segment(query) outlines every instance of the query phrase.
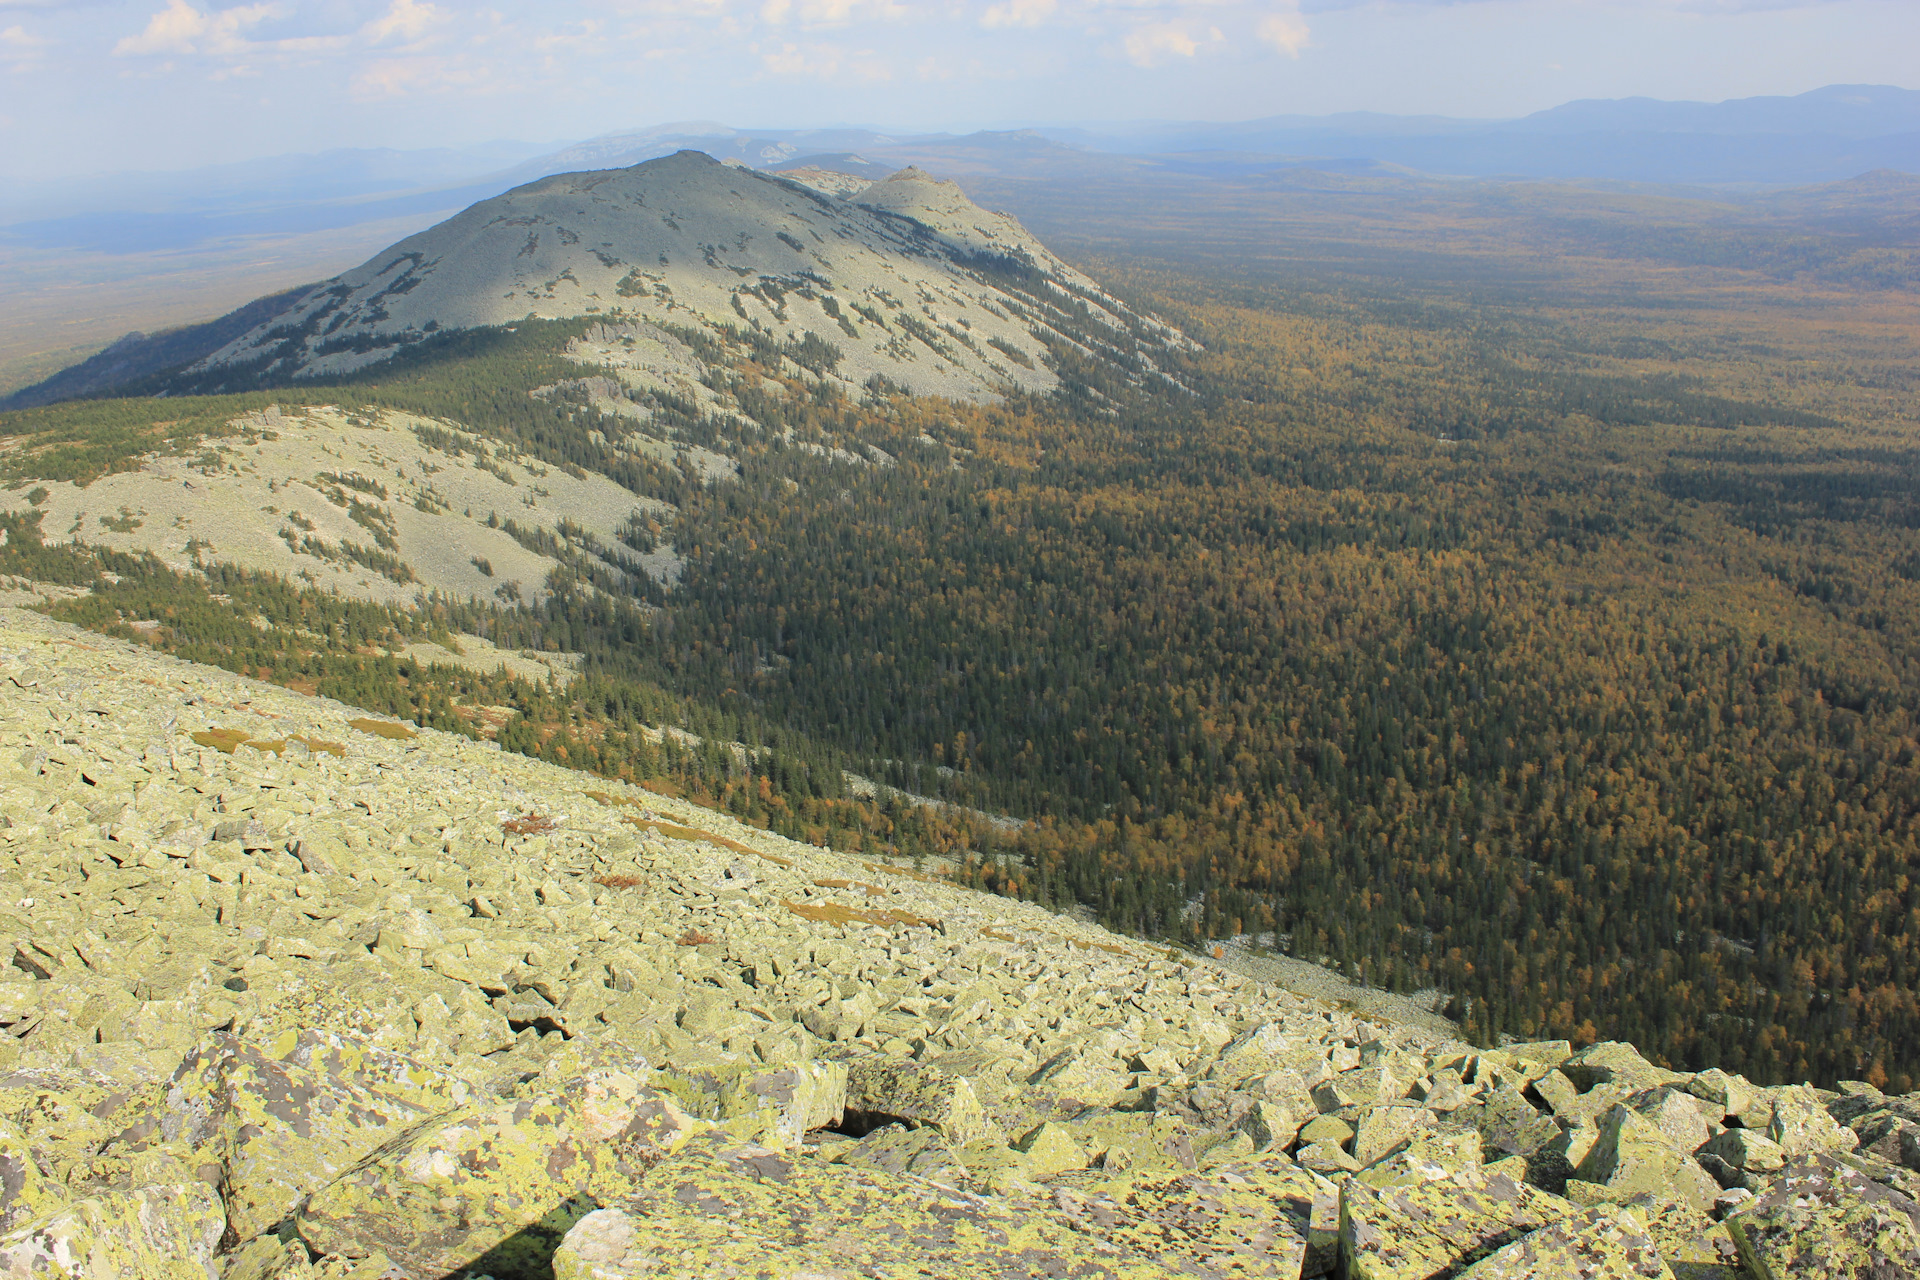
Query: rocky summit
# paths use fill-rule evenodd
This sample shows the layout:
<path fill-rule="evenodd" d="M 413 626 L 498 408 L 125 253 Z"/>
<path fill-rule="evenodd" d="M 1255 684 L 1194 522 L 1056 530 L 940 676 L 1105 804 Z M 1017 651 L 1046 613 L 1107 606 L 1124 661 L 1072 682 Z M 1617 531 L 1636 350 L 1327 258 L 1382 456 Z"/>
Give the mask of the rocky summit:
<path fill-rule="evenodd" d="M 1111 364 L 1131 377 L 1160 377 L 1154 355 L 1191 344 L 1174 329 L 1134 312 L 1045 248 L 1011 216 L 978 208 L 954 185 L 912 167 L 874 184 L 825 172 L 780 176 L 724 164 L 698 152 L 687 151 L 624 169 L 558 175 L 509 191 L 388 248 L 358 268 L 316 286 L 209 354 L 188 371 L 201 389 L 236 388 L 257 377 L 282 379 L 336 375 L 381 362 L 437 333 L 542 319 L 595 316 L 701 332 L 748 331 L 795 347 L 799 368 L 857 390 L 877 375 L 914 392 L 974 400 L 1056 388 L 1055 346 Z"/>
<path fill-rule="evenodd" d="M 1671 1072 L 1620 1043 L 1471 1045 L 1320 1004 L 1196 959 L 898 867 L 782 840 L 689 804 L 162 656 L 15 609 L 0 609 L 0 908 L 9 955 L 0 1004 L 0 1275 L 216 1280 L 724 1277 L 1463 1277 L 1889 1277 L 1920 1274 L 1920 1097 L 1756 1085 L 1719 1071 Z"/>

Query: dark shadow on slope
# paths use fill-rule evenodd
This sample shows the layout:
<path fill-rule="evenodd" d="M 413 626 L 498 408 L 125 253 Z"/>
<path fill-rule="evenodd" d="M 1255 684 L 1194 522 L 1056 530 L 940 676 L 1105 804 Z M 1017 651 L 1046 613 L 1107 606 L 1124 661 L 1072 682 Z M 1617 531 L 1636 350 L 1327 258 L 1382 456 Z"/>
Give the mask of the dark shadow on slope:
<path fill-rule="evenodd" d="M 498 1280 L 550 1280 L 553 1275 L 552 1257 L 569 1229 L 583 1217 L 602 1206 L 596 1198 L 583 1195 L 567 1199 L 466 1265 L 449 1273 L 443 1280 L 466 1280 L 483 1276 Z"/>

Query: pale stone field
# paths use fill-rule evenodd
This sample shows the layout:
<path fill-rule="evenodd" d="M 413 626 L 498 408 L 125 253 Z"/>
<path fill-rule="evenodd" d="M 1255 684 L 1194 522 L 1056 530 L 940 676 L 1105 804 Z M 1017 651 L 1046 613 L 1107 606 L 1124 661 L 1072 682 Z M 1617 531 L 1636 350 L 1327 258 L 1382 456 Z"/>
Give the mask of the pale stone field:
<path fill-rule="evenodd" d="M 129 552 L 150 552 L 176 571 L 192 572 L 196 561 L 237 565 L 356 598 L 408 605 L 428 590 L 489 600 L 507 583 L 527 602 L 543 597 L 558 560 L 531 550 L 488 519 L 552 532 L 565 517 L 606 546 L 618 547 L 618 532 L 633 515 L 669 511 L 667 504 L 636 496 L 606 477 L 588 471 L 578 477 L 524 458 L 449 453 L 422 443 L 415 426 L 445 427 L 398 412 L 363 416 L 319 406 L 305 412 L 252 414 L 235 420 L 241 434 L 207 439 L 190 452 L 149 454 L 138 468 L 79 483 L 39 482 L 0 492 L 0 510 L 29 511 L 40 488 L 41 533 L 48 543 L 72 541 Z M 395 543 L 389 554 L 405 573 L 382 573 L 341 553 L 343 543 L 379 552 L 375 524 Z M 655 554 L 648 569 L 671 581 L 678 564 L 669 552 Z"/>
<path fill-rule="evenodd" d="M 783 840 L 688 804 L 170 658 L 0 607 L 0 913 L 10 957 L 0 988 L 0 1275 L 285 1280 L 471 1277 L 1201 1277 L 1896 1276 L 1920 1270 L 1920 1100 L 1662 1070 L 1622 1044 L 1472 1046 L 1417 1028 L 1369 1020 L 1149 944 L 898 868 Z"/>

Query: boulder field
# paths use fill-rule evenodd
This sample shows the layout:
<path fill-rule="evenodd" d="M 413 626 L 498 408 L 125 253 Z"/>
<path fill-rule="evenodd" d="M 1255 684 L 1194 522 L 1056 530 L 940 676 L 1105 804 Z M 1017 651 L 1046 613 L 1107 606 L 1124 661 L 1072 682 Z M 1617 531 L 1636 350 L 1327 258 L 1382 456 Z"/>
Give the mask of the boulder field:
<path fill-rule="evenodd" d="M 10 608 L 0 612 L 0 1163 L 0 1275 L 239 1280 L 718 1277 L 1346 1277 L 1350 1280 L 1920 1275 L 1920 1096 L 1886 1097 L 1867 1085 L 1761 1087 L 1723 1072 L 1664 1070 L 1624 1044 L 1513 1043 L 1493 1050 L 1351 1015 L 1182 954 L 868 858 L 792 843 L 683 802 L 174 659 Z"/>

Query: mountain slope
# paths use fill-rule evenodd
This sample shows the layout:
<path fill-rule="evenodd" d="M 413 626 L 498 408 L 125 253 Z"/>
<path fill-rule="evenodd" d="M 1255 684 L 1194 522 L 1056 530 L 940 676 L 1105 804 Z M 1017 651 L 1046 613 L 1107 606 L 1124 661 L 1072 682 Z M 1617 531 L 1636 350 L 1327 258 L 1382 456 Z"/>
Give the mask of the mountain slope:
<path fill-rule="evenodd" d="M 282 315 L 249 331 L 193 366 L 197 390 L 342 374 L 379 362 L 434 332 L 594 314 L 691 328 L 752 330 L 789 345 L 812 373 L 857 388 L 877 375 L 917 393 L 984 401 L 1011 390 L 1046 391 L 1058 384 L 1045 361 L 1054 345 L 1096 349 L 1151 372 L 1152 350 L 1185 343 L 1173 330 L 1136 316 L 1045 249 L 1012 218 L 978 209 L 955 187 L 911 168 L 844 198 L 805 184 L 683 152 L 630 169 L 556 175 L 488 200 L 316 287 Z"/>
<path fill-rule="evenodd" d="M 94 395 L 202 358 L 241 335 L 279 316 L 311 287 L 302 286 L 256 299 L 213 321 L 164 330 L 155 334 L 132 332 L 95 355 L 0 400 L 0 410 L 35 407 Z"/>

